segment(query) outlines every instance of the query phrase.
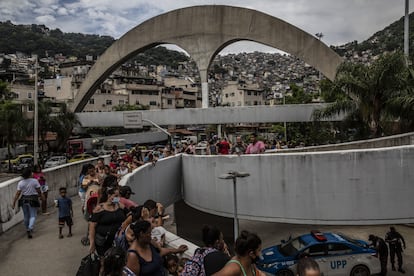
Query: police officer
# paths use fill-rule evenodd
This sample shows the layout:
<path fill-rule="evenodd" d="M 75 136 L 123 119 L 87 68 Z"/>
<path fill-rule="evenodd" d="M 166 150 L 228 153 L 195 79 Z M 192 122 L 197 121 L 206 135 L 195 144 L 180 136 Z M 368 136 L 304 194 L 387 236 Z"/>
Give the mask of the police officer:
<path fill-rule="evenodd" d="M 379 257 L 381 267 L 381 271 L 380 275 L 382 276 L 386 276 L 387 272 L 388 252 L 388 248 L 384 240 L 381 238 L 377 236 L 370 234 L 368 240 L 372 242 L 372 247 L 375 248 Z"/>
<path fill-rule="evenodd" d="M 405 250 L 406 246 L 405 241 L 404 239 L 400 233 L 396 231 L 395 227 L 390 227 L 390 231 L 386 234 L 385 241 L 389 244 L 390 254 L 390 258 L 392 266 L 392 270 L 395 271 L 395 255 L 397 255 L 398 261 L 398 271 L 402 273 L 406 273 L 405 272 L 402 268 L 403 261 L 402 256 L 403 249 L 402 244 Z"/>

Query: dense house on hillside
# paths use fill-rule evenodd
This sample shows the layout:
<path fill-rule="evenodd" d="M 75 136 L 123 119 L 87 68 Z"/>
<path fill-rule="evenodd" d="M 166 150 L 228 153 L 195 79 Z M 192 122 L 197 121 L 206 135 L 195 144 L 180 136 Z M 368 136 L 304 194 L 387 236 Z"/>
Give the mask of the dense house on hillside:
<path fill-rule="evenodd" d="M 265 105 L 265 100 L 263 92 L 265 92 L 256 84 L 244 84 L 237 81 L 229 81 L 222 91 L 221 98 L 221 105 L 228 105 L 233 107 L 236 106 L 248 106 L 261 105 Z"/>

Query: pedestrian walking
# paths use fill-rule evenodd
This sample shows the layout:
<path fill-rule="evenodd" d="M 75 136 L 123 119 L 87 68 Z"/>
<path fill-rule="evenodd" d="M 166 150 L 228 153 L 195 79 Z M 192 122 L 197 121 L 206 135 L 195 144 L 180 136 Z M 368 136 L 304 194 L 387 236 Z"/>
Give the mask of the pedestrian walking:
<path fill-rule="evenodd" d="M 69 197 L 66 196 L 67 189 L 64 187 L 59 188 L 60 196 L 55 202 L 58 209 L 58 213 L 59 233 L 59 239 L 63 239 L 62 230 L 65 224 L 65 222 L 69 229 L 69 231 L 67 237 L 71 237 L 72 235 L 73 216 L 72 201 Z"/>
<path fill-rule="evenodd" d="M 12 206 L 13 210 L 17 201 L 19 201 L 18 206 L 23 209 L 24 218 L 24 222 L 26 229 L 28 238 L 31 239 L 37 215 L 37 210 L 40 206 L 39 197 L 43 200 L 45 200 L 40 188 L 41 187 L 37 179 L 32 178 L 32 170 L 29 168 L 24 169 L 22 174 L 23 180 L 19 181 L 17 187 L 17 191 L 14 198 Z"/>
<path fill-rule="evenodd" d="M 398 263 L 398 271 L 402 273 L 405 273 L 405 271 L 402 267 L 403 263 L 402 253 L 403 251 L 403 247 L 405 250 L 406 246 L 406 245 L 405 241 L 403 237 L 400 233 L 396 231 L 395 227 L 390 227 L 390 231 L 386 234 L 385 241 L 388 243 L 390 252 L 390 259 L 392 267 L 393 272 L 394 271 L 396 270 L 395 265 L 395 255 L 397 255 Z"/>

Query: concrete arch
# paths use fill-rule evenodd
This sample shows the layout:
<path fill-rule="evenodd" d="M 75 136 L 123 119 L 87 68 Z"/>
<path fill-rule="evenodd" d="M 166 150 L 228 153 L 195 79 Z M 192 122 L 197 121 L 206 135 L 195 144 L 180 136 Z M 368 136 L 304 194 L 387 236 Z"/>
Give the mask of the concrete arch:
<path fill-rule="evenodd" d="M 247 40 L 258 42 L 282 50 L 298 57 L 322 72 L 327 78 L 331 79 L 335 78 L 336 70 L 342 59 L 332 50 L 313 36 L 294 26 L 282 20 L 261 12 L 245 8 L 218 5 L 198 6 L 175 10 L 150 19 L 132 29 L 111 45 L 97 61 L 90 71 L 82 84 L 71 108 L 76 112 L 81 112 L 99 85 L 105 80 L 107 76 L 121 64 L 139 52 L 161 44 L 175 44 L 187 51 L 197 64 L 200 72 L 203 94 L 203 107 L 207 107 L 208 99 L 207 70 L 212 60 L 217 53 L 226 46 L 236 41 Z"/>

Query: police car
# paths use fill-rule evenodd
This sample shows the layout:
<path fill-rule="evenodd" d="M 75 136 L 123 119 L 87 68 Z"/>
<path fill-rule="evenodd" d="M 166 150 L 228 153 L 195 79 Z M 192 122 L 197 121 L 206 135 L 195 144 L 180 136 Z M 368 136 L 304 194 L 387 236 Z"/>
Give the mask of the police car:
<path fill-rule="evenodd" d="M 374 249 L 369 248 L 367 242 L 350 238 L 342 234 L 328 233 L 322 233 L 318 231 L 310 231 L 312 232 L 289 240 L 279 245 L 273 246 L 262 250 L 262 257 L 257 265 L 259 269 L 271 275 L 282 276 L 296 276 L 296 264 L 299 258 L 306 256 L 310 256 L 318 263 L 323 276 L 342 275 L 359 276 L 367 276 L 380 272 L 380 262 Z"/>

